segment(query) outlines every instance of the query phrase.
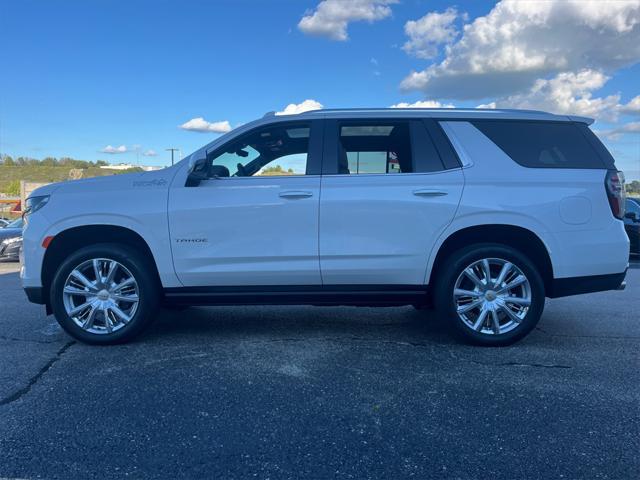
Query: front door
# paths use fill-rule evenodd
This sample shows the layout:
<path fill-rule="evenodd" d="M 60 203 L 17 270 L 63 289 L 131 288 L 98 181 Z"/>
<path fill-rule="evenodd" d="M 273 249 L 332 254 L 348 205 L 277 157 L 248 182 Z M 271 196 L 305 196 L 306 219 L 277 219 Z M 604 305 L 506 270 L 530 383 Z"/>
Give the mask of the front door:
<path fill-rule="evenodd" d="M 169 199 L 169 224 L 175 270 L 178 277 L 185 286 L 252 286 L 275 285 L 316 285 L 321 283 L 318 255 L 318 218 L 320 186 L 321 121 L 278 123 L 259 127 L 207 154 L 210 165 L 210 177 L 194 187 L 179 185 L 172 186 Z"/>

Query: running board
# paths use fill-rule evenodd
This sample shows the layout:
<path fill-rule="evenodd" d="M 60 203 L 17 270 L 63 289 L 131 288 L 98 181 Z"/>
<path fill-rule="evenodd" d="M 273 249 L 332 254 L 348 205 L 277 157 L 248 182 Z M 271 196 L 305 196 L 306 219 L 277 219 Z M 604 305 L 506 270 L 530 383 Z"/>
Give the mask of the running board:
<path fill-rule="evenodd" d="M 428 303 L 428 290 L 426 285 L 384 285 L 357 285 L 333 286 L 314 285 L 310 286 L 247 286 L 225 287 L 191 287 L 169 288 L 164 289 L 164 302 L 170 304 L 197 305 L 330 305 L 383 306 L 422 305 Z"/>

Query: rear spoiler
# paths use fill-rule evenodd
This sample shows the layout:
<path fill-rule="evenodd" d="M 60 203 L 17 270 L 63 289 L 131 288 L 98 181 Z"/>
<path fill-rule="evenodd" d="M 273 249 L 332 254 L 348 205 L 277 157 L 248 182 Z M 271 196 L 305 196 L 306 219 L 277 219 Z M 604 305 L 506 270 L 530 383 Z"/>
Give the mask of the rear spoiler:
<path fill-rule="evenodd" d="M 592 118 L 580 116 L 570 115 L 566 117 L 571 121 L 581 123 L 585 123 L 586 125 L 590 125 L 594 123 L 595 120 Z"/>

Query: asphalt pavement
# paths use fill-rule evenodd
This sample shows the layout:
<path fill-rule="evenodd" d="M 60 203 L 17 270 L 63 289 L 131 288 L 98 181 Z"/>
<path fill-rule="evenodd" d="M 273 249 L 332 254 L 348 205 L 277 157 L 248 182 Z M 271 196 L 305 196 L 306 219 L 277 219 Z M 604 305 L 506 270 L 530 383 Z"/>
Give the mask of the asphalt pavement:
<path fill-rule="evenodd" d="M 627 290 L 548 300 L 540 326 L 522 342 L 507 348 L 479 348 L 456 344 L 431 314 L 409 308 L 235 307 L 195 308 L 161 314 L 149 332 L 134 344 L 111 347 L 92 347 L 73 342 L 39 306 L 28 303 L 20 287 L 16 264 L 0 264 L 0 477 L 13 478 L 385 478 L 489 478 L 640 479 L 640 268 L 629 270 Z"/>

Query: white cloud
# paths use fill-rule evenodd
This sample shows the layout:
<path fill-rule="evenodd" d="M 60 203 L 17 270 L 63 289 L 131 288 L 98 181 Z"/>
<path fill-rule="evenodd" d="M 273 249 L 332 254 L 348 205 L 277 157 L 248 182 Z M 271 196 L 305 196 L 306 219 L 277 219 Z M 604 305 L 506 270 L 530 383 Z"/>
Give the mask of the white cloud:
<path fill-rule="evenodd" d="M 534 1 L 502 0 L 487 14 L 465 25 L 460 39 L 448 47 L 443 61 L 432 65 L 421 71 L 414 71 L 402 81 L 402 90 L 420 90 L 431 96 L 448 98 L 467 99 L 514 95 L 535 87 L 536 81 L 568 72 L 576 72 L 585 69 L 609 74 L 617 69 L 640 61 L 640 0 L 623 0 L 604 2 L 597 0 L 566 0 Z"/>
<path fill-rule="evenodd" d="M 150 149 L 143 152 L 143 156 L 150 157 L 156 156 L 158 155 L 156 151 L 152 149 Z"/>
<path fill-rule="evenodd" d="M 621 113 L 628 114 L 640 114 L 640 95 L 639 95 L 630 100 L 625 106 L 624 104 L 621 108 Z"/>
<path fill-rule="evenodd" d="M 543 110 L 559 114 L 575 114 L 612 122 L 617 121 L 620 115 L 629 115 L 640 114 L 640 95 L 634 98 L 626 104 L 620 104 L 621 94 L 613 94 L 603 97 L 594 97 L 593 93 L 603 87 L 610 78 L 602 72 L 588 69 L 584 69 L 575 73 L 571 72 L 563 72 L 549 79 L 538 79 L 528 92 L 499 98 L 487 104 L 479 105 L 478 108 L 514 108 Z"/>
<path fill-rule="evenodd" d="M 560 114 L 575 114 L 612 121 L 616 120 L 620 111 L 620 95 L 615 94 L 604 97 L 594 98 L 592 92 L 599 90 L 611 78 L 599 71 L 584 69 L 576 73 L 568 72 L 563 72 L 548 80 L 544 79 L 537 80 L 528 92 L 497 99 L 494 103 L 499 108 L 510 108 L 539 109 Z"/>
<path fill-rule="evenodd" d="M 607 138 L 611 140 L 616 140 L 624 135 L 629 134 L 640 134 L 640 122 L 630 122 L 614 128 L 613 129 L 597 131 L 598 135 Z"/>
<path fill-rule="evenodd" d="M 125 145 L 121 145 L 117 147 L 113 147 L 112 145 L 108 145 L 101 150 L 102 153 L 115 154 L 119 154 L 126 153 L 128 150 L 126 146 Z"/>
<path fill-rule="evenodd" d="M 191 131 L 210 133 L 227 133 L 232 129 L 228 120 L 223 121 L 211 122 L 206 121 L 203 117 L 198 117 L 190 120 L 186 122 L 179 126 L 180 129 Z"/>
<path fill-rule="evenodd" d="M 311 99 L 308 99 L 298 104 L 291 103 L 284 108 L 284 110 L 276 112 L 276 115 L 292 115 L 302 113 L 308 111 L 322 109 L 323 105 L 315 100 Z"/>
<path fill-rule="evenodd" d="M 413 103 L 409 103 L 403 102 L 396 104 L 390 106 L 390 108 L 455 108 L 454 104 L 444 104 L 440 102 L 432 100 L 426 100 L 424 101 L 417 101 Z"/>
<path fill-rule="evenodd" d="M 314 10 L 308 11 L 298 24 L 299 30 L 306 34 L 326 37 L 333 40 L 344 41 L 348 39 L 347 27 L 350 22 L 363 21 L 374 22 L 385 18 L 391 15 L 391 9 L 389 5 L 398 3 L 398 0 L 322 0 Z"/>
<path fill-rule="evenodd" d="M 404 30 L 409 39 L 402 47 L 405 52 L 416 57 L 426 59 L 435 57 L 438 53 L 438 47 L 443 44 L 450 44 L 456 37 L 458 32 L 454 24 L 454 22 L 458 16 L 458 11 L 454 8 L 449 8 L 442 13 L 436 12 L 431 12 L 419 19 L 414 21 L 408 21 L 405 25 Z"/>

